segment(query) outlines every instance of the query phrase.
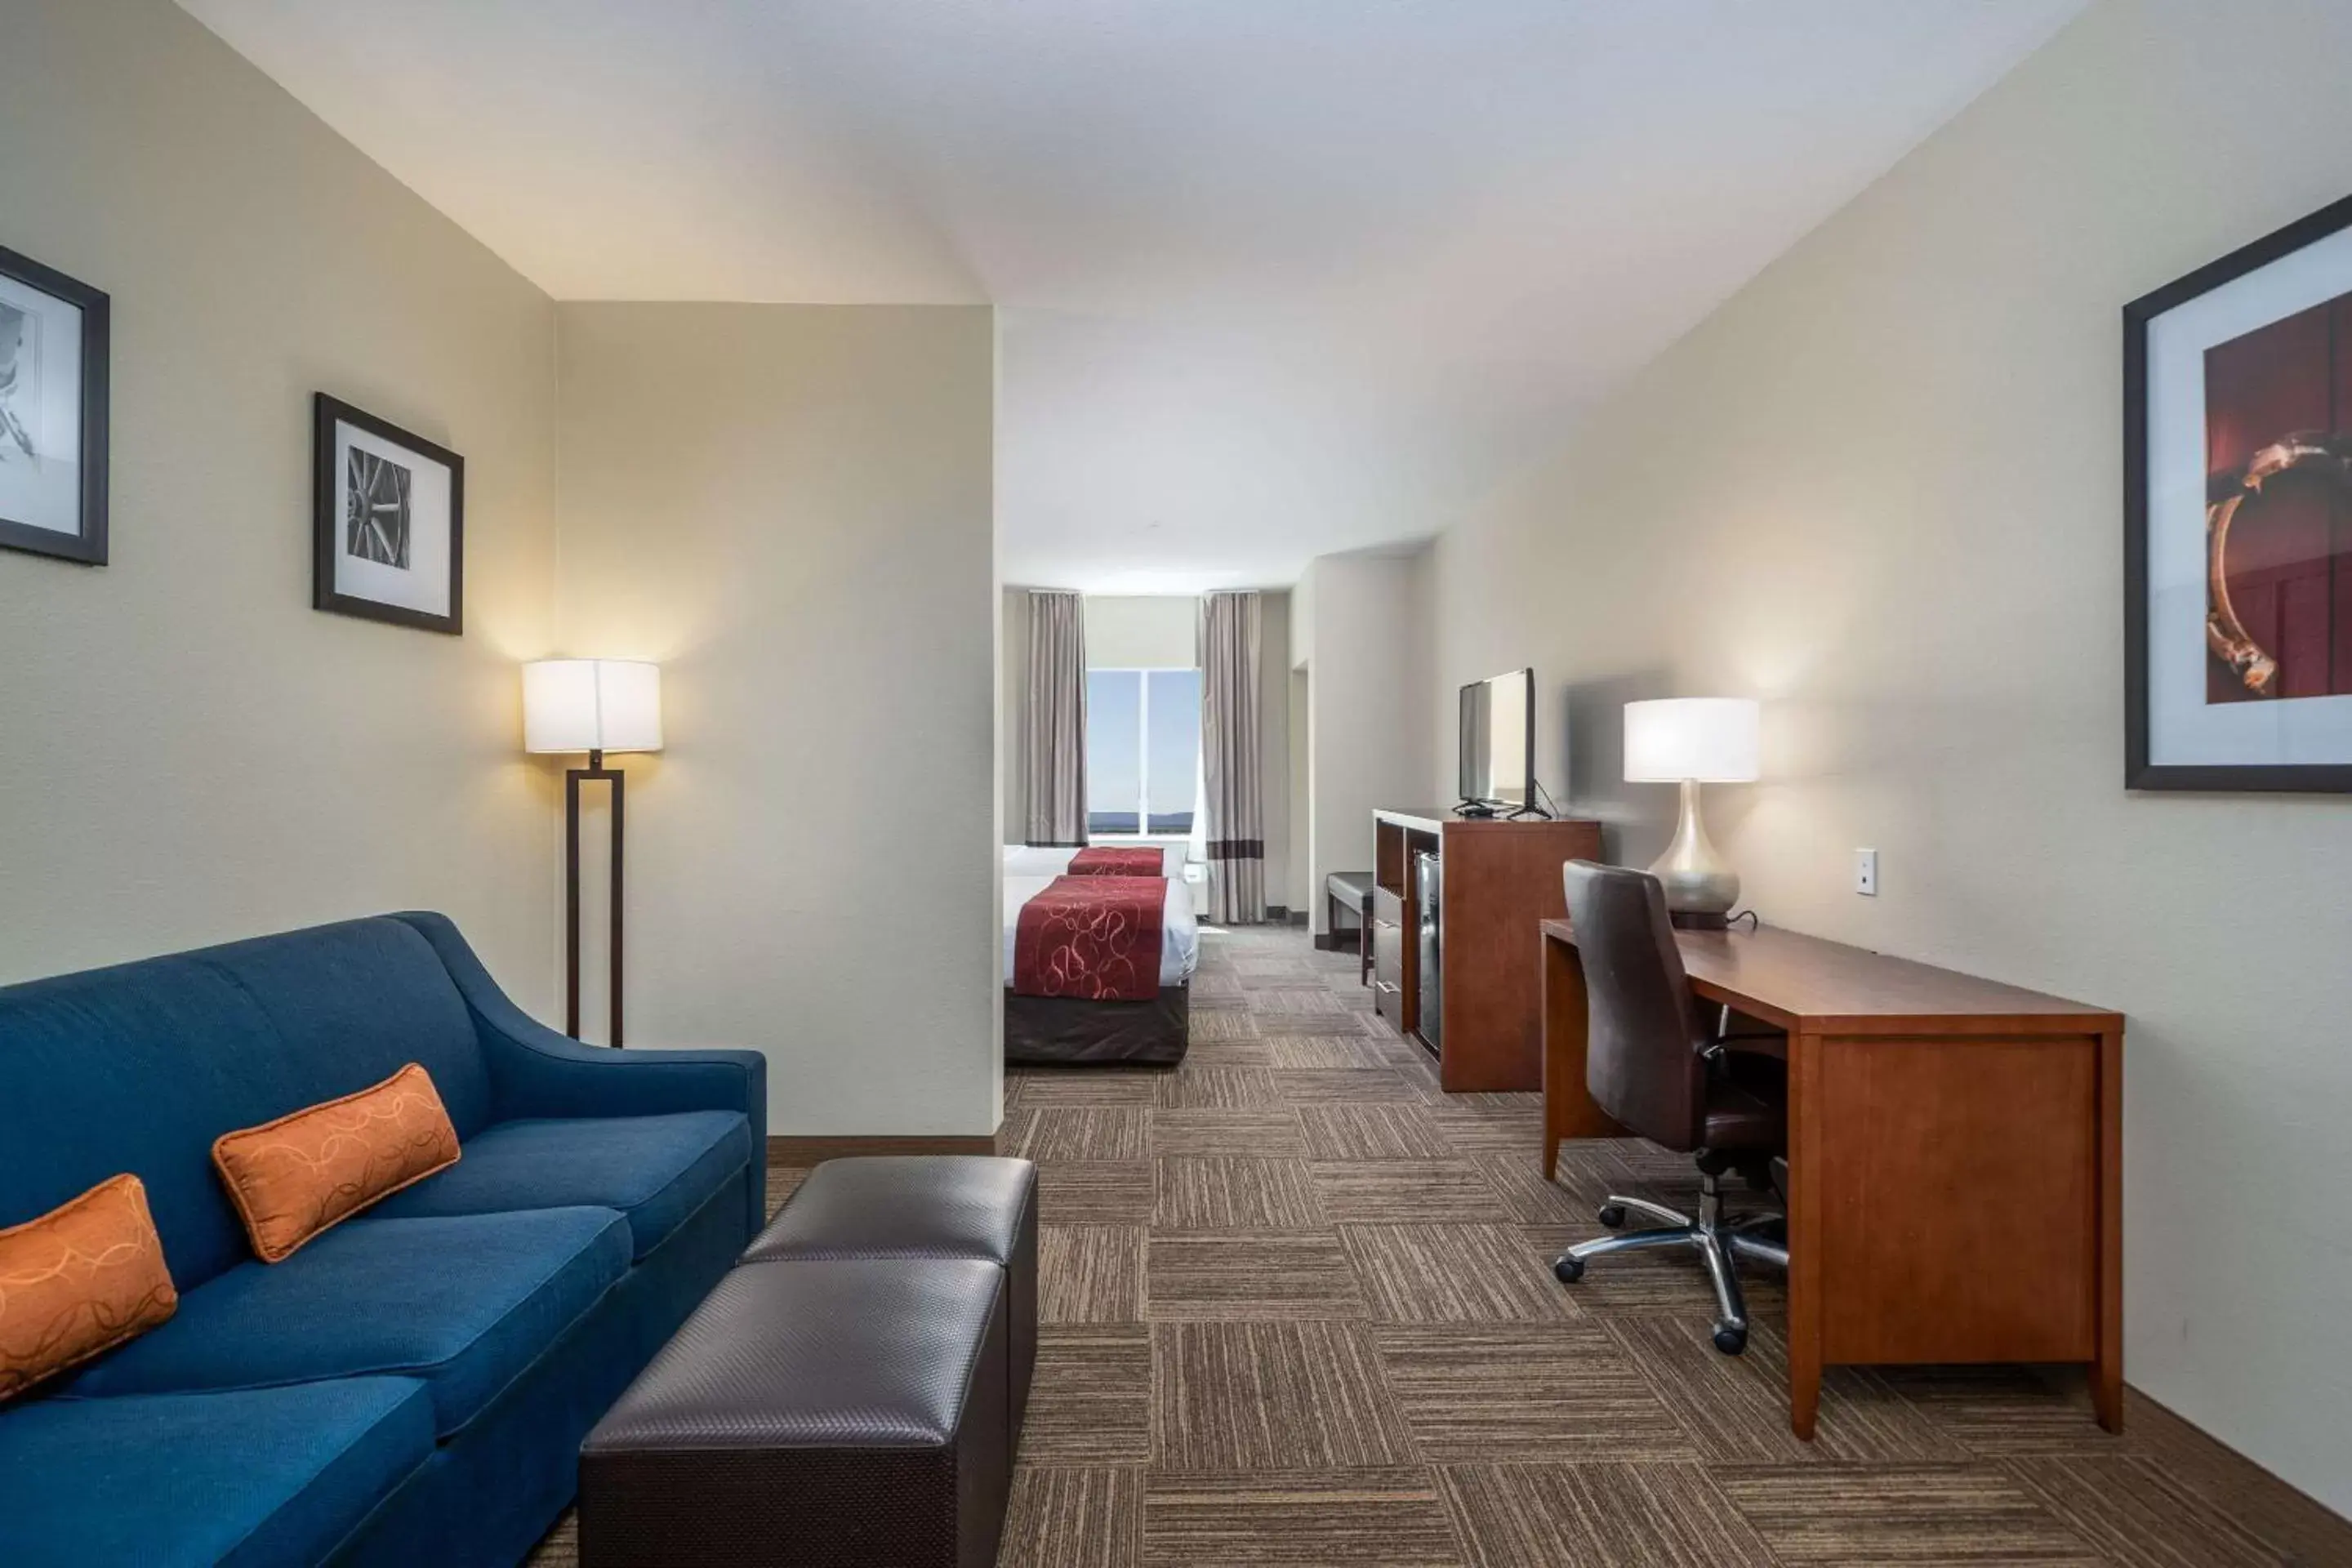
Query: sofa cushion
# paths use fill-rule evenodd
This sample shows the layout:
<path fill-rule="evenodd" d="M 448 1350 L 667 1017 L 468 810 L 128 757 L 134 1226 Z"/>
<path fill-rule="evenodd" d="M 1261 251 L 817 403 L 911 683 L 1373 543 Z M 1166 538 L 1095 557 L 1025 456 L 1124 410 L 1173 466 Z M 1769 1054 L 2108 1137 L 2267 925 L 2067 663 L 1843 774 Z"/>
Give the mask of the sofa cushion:
<path fill-rule="evenodd" d="M 588 1205 L 617 1210 L 627 1218 L 633 1237 L 633 1259 L 642 1259 L 751 1159 L 749 1121 L 737 1111 L 697 1111 L 642 1117 L 525 1120 L 497 1123 L 464 1143 L 459 1163 L 387 1199 L 371 1212 L 378 1217 L 470 1215 Z"/>
<path fill-rule="evenodd" d="M 405 1379 L 365 1378 L 299 1384 L 288 1388 L 97 1400 L 46 1399 L 0 1415 L 0 1536 L 11 1568 L 121 1564 L 273 1564 L 318 1562 L 434 1450 L 432 1405 L 424 1385 Z"/>
<path fill-rule="evenodd" d="M 471 1216 L 356 1219 L 328 1233 L 282 1264 L 249 1262 L 184 1295 L 175 1319 L 95 1364 L 67 1386 L 73 1394 L 94 1396 L 273 1386 L 310 1380 L 385 1373 L 416 1377 L 429 1387 L 440 1436 L 462 1427 L 629 1269 L 629 1231 L 621 1215 L 604 1208 L 570 1207 Z"/>

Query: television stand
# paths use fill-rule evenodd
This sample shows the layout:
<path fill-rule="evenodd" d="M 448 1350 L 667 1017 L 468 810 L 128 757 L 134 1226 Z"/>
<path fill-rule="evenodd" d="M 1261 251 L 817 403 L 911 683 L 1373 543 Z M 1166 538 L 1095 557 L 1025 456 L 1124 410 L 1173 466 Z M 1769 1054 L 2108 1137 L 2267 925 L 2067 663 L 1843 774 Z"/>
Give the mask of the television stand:
<path fill-rule="evenodd" d="M 1540 944 L 1534 935 L 1541 920 L 1566 918 L 1563 862 L 1601 858 L 1601 825 L 1591 820 L 1506 821 L 1494 812 L 1476 819 L 1455 816 L 1458 807 L 1375 810 L 1372 936 L 1375 1012 L 1401 1035 L 1417 1040 L 1437 1057 L 1440 1084 L 1445 1091 L 1530 1091 L 1542 1088 L 1542 978 Z M 1438 908 L 1424 909 L 1420 858 L 1433 851 L 1437 855 Z"/>

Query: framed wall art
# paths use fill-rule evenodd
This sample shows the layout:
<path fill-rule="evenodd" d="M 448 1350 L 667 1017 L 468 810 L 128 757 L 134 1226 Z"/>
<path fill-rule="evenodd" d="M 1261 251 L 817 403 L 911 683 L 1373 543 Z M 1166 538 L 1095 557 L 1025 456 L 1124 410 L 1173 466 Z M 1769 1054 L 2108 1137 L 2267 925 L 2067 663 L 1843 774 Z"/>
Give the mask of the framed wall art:
<path fill-rule="evenodd" d="M 459 455 L 321 393 L 314 399 L 314 608 L 453 635 L 462 635 L 464 461 Z"/>
<path fill-rule="evenodd" d="M 11 250 L 0 248 L 0 546 L 89 564 L 104 564 L 108 558 L 109 296 Z"/>
<path fill-rule="evenodd" d="M 2126 784 L 2137 789 L 2352 792 L 2352 199 L 2347 199 L 2226 257 L 2126 307 Z"/>

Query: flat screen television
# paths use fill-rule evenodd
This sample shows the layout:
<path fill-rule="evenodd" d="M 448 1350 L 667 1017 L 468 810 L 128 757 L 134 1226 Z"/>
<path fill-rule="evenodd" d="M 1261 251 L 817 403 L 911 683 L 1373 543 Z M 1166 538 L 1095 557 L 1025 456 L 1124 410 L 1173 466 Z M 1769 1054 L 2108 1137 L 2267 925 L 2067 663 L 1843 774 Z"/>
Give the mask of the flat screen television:
<path fill-rule="evenodd" d="M 1462 687 L 1460 696 L 1458 787 L 1464 806 L 1490 811 L 1497 806 L 1523 812 L 1532 806 L 1534 798 L 1534 692 L 1531 668 L 1524 668 Z"/>

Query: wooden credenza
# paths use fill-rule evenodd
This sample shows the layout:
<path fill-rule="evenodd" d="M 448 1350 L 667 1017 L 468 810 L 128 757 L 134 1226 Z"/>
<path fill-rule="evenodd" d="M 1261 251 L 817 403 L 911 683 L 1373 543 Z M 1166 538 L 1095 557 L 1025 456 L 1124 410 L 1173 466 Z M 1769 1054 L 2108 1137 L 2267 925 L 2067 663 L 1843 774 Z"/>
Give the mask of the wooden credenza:
<path fill-rule="evenodd" d="M 1601 824 L 1588 820 L 1462 819 L 1435 809 L 1392 808 L 1375 811 L 1374 976 L 1377 1009 L 1394 1027 L 1436 1050 L 1442 1086 L 1448 1091 L 1533 1091 L 1543 1086 L 1543 999 L 1540 955 L 1527 937 L 1535 921 L 1566 916 L 1561 866 L 1570 858 L 1601 858 Z M 1418 856 L 1429 850 L 1439 856 L 1439 943 L 1442 978 L 1433 1028 L 1420 1016 L 1422 894 L 1415 870 Z"/>

